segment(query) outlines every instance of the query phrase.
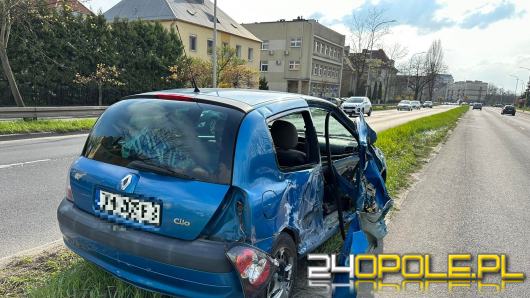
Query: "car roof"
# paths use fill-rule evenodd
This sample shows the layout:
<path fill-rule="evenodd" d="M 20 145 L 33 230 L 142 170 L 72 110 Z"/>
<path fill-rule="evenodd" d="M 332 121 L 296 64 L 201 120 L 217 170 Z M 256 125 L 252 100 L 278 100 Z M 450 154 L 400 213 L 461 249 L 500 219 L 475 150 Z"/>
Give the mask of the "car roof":
<path fill-rule="evenodd" d="M 143 93 L 126 97 L 125 99 L 148 97 L 153 98 L 167 96 L 181 96 L 207 103 L 217 104 L 238 109 L 246 113 L 265 105 L 281 102 L 293 100 L 293 101 L 303 99 L 313 101 L 318 101 L 324 103 L 330 102 L 320 98 L 297 94 L 265 90 L 245 89 L 206 88 L 201 88 L 199 93 L 194 92 L 194 89 L 174 89 Z"/>

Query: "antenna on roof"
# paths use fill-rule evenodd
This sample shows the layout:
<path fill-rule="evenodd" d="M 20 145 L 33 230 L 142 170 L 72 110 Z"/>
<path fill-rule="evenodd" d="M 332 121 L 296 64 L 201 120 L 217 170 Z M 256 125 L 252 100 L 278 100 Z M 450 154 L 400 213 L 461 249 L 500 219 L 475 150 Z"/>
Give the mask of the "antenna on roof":
<path fill-rule="evenodd" d="M 193 93 L 200 93 L 200 90 L 196 84 L 195 75 L 192 71 L 191 74 L 191 79 L 190 79 L 192 86 L 194 89 Z M 178 36 L 181 42 L 182 48 L 183 48 L 183 52 L 185 57 L 188 58 L 185 47 L 183 45 L 183 41 L 181 37 L 180 31 L 178 26 L 178 22 L 175 22 Z"/>

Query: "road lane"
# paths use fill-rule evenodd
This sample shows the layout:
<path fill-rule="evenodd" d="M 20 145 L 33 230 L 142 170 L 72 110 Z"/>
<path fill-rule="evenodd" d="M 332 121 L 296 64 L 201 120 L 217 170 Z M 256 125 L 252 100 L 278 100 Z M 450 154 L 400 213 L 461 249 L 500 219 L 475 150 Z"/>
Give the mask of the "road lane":
<path fill-rule="evenodd" d="M 54 241 L 60 238 L 60 234 L 56 221 L 56 207 L 64 195 L 66 171 L 75 157 L 79 155 L 86 139 L 86 134 L 80 135 L 31 139 L 0 142 L 0 192 L 4 195 L 0 202 L 0 214 L 2 214 L 0 221 L 0 258 L 28 249 Z M 373 112 L 372 117 L 367 117 L 368 122 L 378 131 L 394 126 L 428 115 L 446 110 L 451 107 L 436 107 L 438 108 L 409 112 L 399 112 L 395 110 Z"/>
<path fill-rule="evenodd" d="M 440 152 L 427 166 L 420 180 L 410 191 L 391 222 L 385 244 L 385 253 L 430 253 L 434 259 L 433 268 L 437 271 L 447 270 L 446 257 L 448 253 L 470 253 L 475 256 L 480 253 L 506 253 L 509 257 L 510 270 L 530 274 L 530 210 L 530 116 L 519 113 L 516 117 L 508 116 L 501 116 L 499 109 L 486 108 L 482 111 L 469 111 L 462 120 Z M 446 284 L 435 284 L 429 288 L 428 296 L 439 296 L 472 297 L 478 295 L 476 283 L 469 288 L 457 288 L 454 293 L 448 292 Z M 522 284 L 508 284 L 506 290 L 499 295 L 507 297 L 524 297 L 529 293 L 530 287 L 528 281 Z M 411 294 L 400 293 L 405 297 Z M 396 281 L 393 277 L 388 282 Z"/>

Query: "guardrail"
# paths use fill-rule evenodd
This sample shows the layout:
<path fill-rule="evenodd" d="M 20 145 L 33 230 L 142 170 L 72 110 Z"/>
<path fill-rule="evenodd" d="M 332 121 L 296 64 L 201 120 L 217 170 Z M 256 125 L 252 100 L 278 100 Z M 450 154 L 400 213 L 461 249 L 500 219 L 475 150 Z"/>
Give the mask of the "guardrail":
<path fill-rule="evenodd" d="M 107 106 L 70 106 L 66 107 L 22 107 L 24 108 L 16 107 L 0 107 L 0 119 L 6 119 L 29 118 L 35 119 L 40 118 L 81 118 L 98 117 L 106 110 Z"/>

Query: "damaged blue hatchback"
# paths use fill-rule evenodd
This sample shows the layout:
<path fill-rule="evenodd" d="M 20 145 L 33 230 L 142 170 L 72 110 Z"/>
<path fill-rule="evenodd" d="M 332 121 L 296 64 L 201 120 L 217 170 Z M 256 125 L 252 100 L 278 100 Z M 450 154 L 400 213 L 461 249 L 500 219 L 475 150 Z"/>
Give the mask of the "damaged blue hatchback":
<path fill-rule="evenodd" d="M 74 161 L 69 172 L 66 194 L 58 209 L 58 218 L 65 244 L 74 252 L 120 278 L 141 288 L 171 295 L 191 297 L 263 297 L 287 297 L 291 294 L 299 258 L 314 250 L 339 230 L 346 240 L 343 253 L 365 253 L 380 246 L 386 233 L 385 216 L 393 203 L 385 188 L 386 166 L 383 155 L 374 145 L 376 135 L 361 117 L 355 122 L 334 105 L 321 99 L 296 94 L 224 89 L 205 89 L 198 93 L 182 89 L 131 96 L 109 107 L 99 119 L 90 133 L 81 156 Z"/>

